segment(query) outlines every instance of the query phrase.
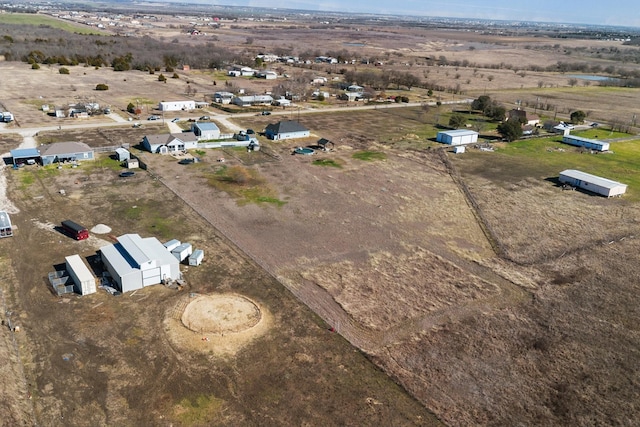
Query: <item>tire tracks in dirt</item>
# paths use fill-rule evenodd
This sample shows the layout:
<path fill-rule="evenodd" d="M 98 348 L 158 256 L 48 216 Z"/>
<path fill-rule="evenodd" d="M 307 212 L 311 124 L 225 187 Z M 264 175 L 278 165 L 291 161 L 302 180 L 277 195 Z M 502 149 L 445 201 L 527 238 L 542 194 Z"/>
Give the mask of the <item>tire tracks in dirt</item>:
<path fill-rule="evenodd" d="M 225 220 L 216 216 L 198 203 L 198 197 L 192 198 L 183 192 L 175 180 L 164 179 L 159 175 L 150 171 L 161 183 L 195 211 L 205 221 L 213 227 L 234 247 L 236 252 L 250 259 L 285 287 L 300 301 L 308 307 L 327 323 L 328 327 L 341 335 L 356 347 L 367 353 L 376 354 L 387 347 L 406 340 L 419 333 L 430 330 L 439 326 L 508 307 L 521 303 L 531 297 L 526 290 L 497 274 L 489 268 L 461 258 L 445 249 L 438 252 L 444 258 L 496 286 L 500 290 L 495 295 L 461 305 L 453 306 L 412 318 L 394 325 L 388 329 L 378 330 L 366 326 L 354 319 L 333 297 L 329 292 L 316 282 L 304 278 L 297 273 L 289 277 L 280 275 L 275 268 L 232 236 L 229 230 L 234 228 Z"/>

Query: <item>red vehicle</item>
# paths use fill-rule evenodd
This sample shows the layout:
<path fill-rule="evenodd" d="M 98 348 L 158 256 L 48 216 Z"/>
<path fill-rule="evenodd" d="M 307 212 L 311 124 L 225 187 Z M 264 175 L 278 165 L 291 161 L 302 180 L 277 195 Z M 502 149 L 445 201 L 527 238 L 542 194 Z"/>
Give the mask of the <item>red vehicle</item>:
<path fill-rule="evenodd" d="M 77 240 L 83 240 L 89 238 L 89 231 L 84 227 L 70 220 L 62 221 L 62 228 L 72 237 Z"/>

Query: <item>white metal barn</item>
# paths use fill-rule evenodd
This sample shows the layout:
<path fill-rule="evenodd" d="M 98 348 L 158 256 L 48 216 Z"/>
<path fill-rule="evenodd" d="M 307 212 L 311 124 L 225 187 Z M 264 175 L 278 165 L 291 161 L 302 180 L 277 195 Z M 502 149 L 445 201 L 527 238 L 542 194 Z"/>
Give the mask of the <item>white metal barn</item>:
<path fill-rule="evenodd" d="M 195 101 L 188 100 L 186 101 L 170 101 L 166 102 L 164 101 L 159 103 L 158 109 L 161 111 L 182 111 L 193 110 L 196 108 Z"/>
<path fill-rule="evenodd" d="M 576 170 L 564 170 L 559 175 L 559 180 L 560 182 L 608 197 L 619 196 L 625 193 L 628 186 L 619 182 L 600 177 Z"/>
<path fill-rule="evenodd" d="M 162 244 L 156 237 L 142 238 L 137 234 L 127 234 L 117 238 L 117 243 L 99 248 L 104 266 L 121 292 L 126 292 L 161 283 L 165 280 L 176 280 L 180 278 L 180 271 L 179 262 Z"/>
<path fill-rule="evenodd" d="M 82 295 L 88 295 L 96 292 L 96 279 L 79 255 L 75 254 L 70 256 L 65 257 L 66 267 L 67 272 L 74 282 L 76 292 Z"/>
<path fill-rule="evenodd" d="M 455 130 L 443 131 L 438 132 L 436 140 L 441 143 L 452 145 L 462 145 L 476 143 L 478 139 L 479 133 L 471 130 L 463 129 L 459 129 Z"/>

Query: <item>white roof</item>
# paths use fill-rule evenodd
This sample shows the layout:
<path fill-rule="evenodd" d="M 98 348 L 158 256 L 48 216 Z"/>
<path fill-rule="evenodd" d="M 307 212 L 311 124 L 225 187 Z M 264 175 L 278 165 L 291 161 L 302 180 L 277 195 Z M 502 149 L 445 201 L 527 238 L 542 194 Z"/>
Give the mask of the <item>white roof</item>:
<path fill-rule="evenodd" d="M 441 131 L 437 133 L 441 134 L 445 134 L 453 137 L 454 136 L 479 135 L 478 134 L 478 132 L 472 130 L 464 129 L 456 129 L 458 130 Z"/>
<path fill-rule="evenodd" d="M 138 268 L 149 263 L 152 259 L 147 252 L 148 252 L 148 248 L 146 248 L 142 239 L 138 234 L 127 234 L 117 238 L 118 241 L 126 251 L 127 253 L 135 263 L 134 266 Z"/>
<path fill-rule="evenodd" d="M 601 187 L 610 189 L 615 188 L 621 186 L 626 188 L 628 186 L 622 183 L 590 174 L 581 171 L 569 169 L 559 173 L 562 175 L 575 179 L 588 182 Z"/>
<path fill-rule="evenodd" d="M 142 238 L 137 234 L 129 234 L 118 237 L 118 243 L 105 246 L 99 249 L 103 257 L 108 259 L 110 264 L 119 276 L 123 277 L 132 272 L 140 270 L 140 261 L 155 261 L 157 265 L 176 264 L 176 259 L 169 253 L 161 242 L 156 237 Z"/>
<path fill-rule="evenodd" d="M 65 257 L 66 262 L 69 268 L 72 269 L 79 280 L 82 283 L 95 280 L 94 276 L 78 254 Z"/>

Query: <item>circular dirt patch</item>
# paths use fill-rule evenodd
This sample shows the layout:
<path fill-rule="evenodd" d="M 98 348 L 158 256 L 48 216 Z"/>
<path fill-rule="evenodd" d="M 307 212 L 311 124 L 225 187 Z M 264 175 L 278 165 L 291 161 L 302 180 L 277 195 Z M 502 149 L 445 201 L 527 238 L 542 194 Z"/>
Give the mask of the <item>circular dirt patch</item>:
<path fill-rule="evenodd" d="M 242 348 L 267 332 L 273 322 L 273 317 L 266 308 L 246 297 L 230 293 L 228 294 L 210 294 L 206 295 L 190 294 L 178 299 L 175 305 L 167 310 L 164 322 L 165 330 L 176 349 L 188 350 L 226 357 L 236 354 Z"/>
<path fill-rule="evenodd" d="M 261 312 L 258 306 L 253 302 L 247 298 L 237 295 L 207 295 L 205 296 L 199 296 L 188 304 L 183 313 L 181 319 L 184 326 L 193 331 L 203 333 L 235 333 L 244 331 L 257 325 L 261 319 Z"/>

